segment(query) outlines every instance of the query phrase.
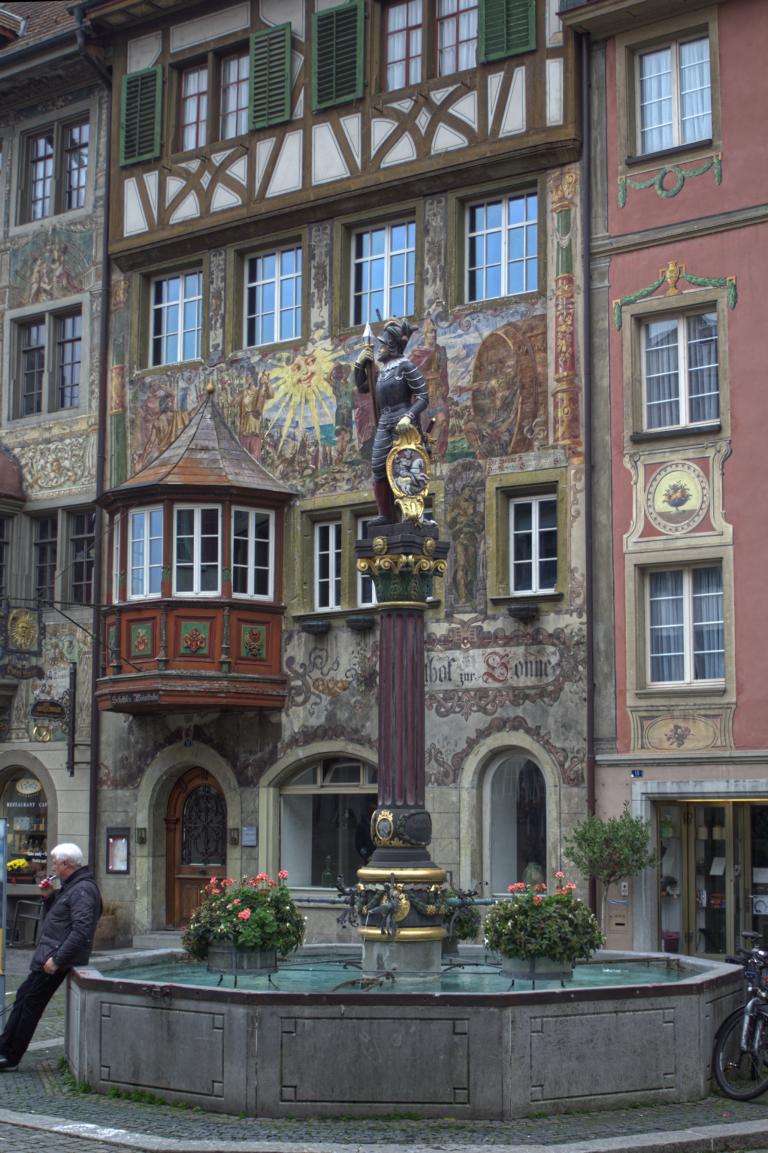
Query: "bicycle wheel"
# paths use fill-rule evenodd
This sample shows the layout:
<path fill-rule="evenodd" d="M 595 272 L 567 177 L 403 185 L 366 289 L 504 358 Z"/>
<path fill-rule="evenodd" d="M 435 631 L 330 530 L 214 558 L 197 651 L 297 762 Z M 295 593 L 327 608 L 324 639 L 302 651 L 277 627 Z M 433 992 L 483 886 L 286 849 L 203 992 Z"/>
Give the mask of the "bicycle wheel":
<path fill-rule="evenodd" d="M 750 1052 L 742 1052 L 740 1043 L 744 1013 L 743 1009 L 737 1009 L 723 1022 L 716 1036 L 713 1057 L 713 1070 L 718 1086 L 727 1097 L 738 1100 L 747 1100 L 757 1097 L 768 1089 L 768 1052 L 765 1045 L 765 1038 L 760 1042 L 757 1055 Z"/>

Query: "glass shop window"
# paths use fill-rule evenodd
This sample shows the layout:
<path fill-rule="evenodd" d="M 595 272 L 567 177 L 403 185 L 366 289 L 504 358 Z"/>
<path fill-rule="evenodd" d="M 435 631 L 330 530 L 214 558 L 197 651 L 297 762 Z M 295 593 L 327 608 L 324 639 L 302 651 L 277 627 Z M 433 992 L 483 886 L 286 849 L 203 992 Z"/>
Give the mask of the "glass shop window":
<path fill-rule="evenodd" d="M 347 885 L 355 882 L 357 869 L 366 864 L 374 849 L 370 834 L 370 818 L 376 805 L 376 772 L 371 766 L 344 758 L 330 758 L 302 769 L 281 789 L 281 835 L 280 868 L 287 870 L 291 887 L 313 887 L 335 888 L 337 875 L 341 875 Z"/>
<path fill-rule="evenodd" d="M 485 804 L 486 856 L 490 893 L 507 895 L 507 885 L 520 881 L 534 884 L 547 881 L 546 787 L 542 773 L 538 766 L 524 755 L 512 753 L 504 755 L 491 766 L 485 782 Z"/>
<path fill-rule="evenodd" d="M 47 858 L 47 799 L 41 784 L 35 776 L 20 769 L 7 779 L 0 794 L 0 816 L 6 817 L 8 824 L 8 842 L 7 861 L 25 858 L 29 865 L 28 873 L 33 874 L 45 871 Z M 20 875 L 26 875 L 27 870 L 14 870 Z"/>

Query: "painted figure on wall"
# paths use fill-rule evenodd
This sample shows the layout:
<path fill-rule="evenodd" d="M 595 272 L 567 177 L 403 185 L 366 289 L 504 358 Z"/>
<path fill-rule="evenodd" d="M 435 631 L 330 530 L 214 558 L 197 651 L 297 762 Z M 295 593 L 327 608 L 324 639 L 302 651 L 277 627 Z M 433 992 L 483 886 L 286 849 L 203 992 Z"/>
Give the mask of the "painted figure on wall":
<path fill-rule="evenodd" d="M 376 421 L 376 430 L 372 454 L 372 472 L 375 498 L 379 515 L 376 521 L 380 524 L 394 523 L 396 519 L 393 497 L 386 475 L 386 459 L 392 445 L 396 429 L 402 423 L 414 425 L 421 433 L 421 415 L 428 406 L 427 386 L 422 372 L 403 354 L 409 338 L 415 330 L 405 319 L 393 320 L 386 322 L 380 342 L 379 360 L 380 368 L 375 372 L 373 346 L 366 343 L 353 367 L 355 385 L 360 392 L 371 394 Z"/>
<path fill-rule="evenodd" d="M 522 324 L 508 324 L 486 336 L 479 347 L 472 370 L 471 409 L 473 414 L 467 426 L 467 436 L 479 458 L 498 457 L 514 452 L 529 452 L 533 446 L 535 426 L 547 416 L 543 404 L 547 390 L 540 387 L 540 375 L 534 338 L 541 323 L 538 317 Z"/>
<path fill-rule="evenodd" d="M 439 460 L 444 457 L 448 446 L 449 426 L 449 383 L 447 350 L 437 342 L 437 329 L 431 317 L 427 317 L 423 326 L 424 343 L 422 347 L 414 349 L 410 355 L 411 361 L 424 376 L 428 390 L 430 419 L 434 421 L 430 435 L 433 443 L 433 453 Z"/>
<path fill-rule="evenodd" d="M 241 442 L 248 452 L 256 459 L 261 459 L 263 442 L 264 422 L 264 413 L 267 403 L 274 395 L 270 385 L 269 371 L 261 371 L 255 380 L 251 379 L 237 397 L 237 405 L 239 420 L 239 433 Z"/>

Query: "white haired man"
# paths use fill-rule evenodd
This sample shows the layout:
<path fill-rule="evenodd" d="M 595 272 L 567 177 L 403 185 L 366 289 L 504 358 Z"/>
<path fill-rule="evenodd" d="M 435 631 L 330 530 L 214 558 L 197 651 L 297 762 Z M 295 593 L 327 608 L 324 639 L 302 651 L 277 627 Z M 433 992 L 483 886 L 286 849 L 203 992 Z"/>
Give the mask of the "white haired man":
<path fill-rule="evenodd" d="M 30 966 L 30 973 L 19 988 L 4 1030 L 0 1036 L 0 1072 L 15 1070 L 28 1047 L 41 1017 L 48 1003 L 74 966 L 86 964 L 89 958 L 96 926 L 102 911 L 102 899 L 92 871 L 83 864 L 83 853 L 76 844 L 66 843 L 56 846 L 50 853 L 51 866 L 61 885 L 56 891 L 48 877 L 39 886 L 45 905 L 45 915 Z"/>

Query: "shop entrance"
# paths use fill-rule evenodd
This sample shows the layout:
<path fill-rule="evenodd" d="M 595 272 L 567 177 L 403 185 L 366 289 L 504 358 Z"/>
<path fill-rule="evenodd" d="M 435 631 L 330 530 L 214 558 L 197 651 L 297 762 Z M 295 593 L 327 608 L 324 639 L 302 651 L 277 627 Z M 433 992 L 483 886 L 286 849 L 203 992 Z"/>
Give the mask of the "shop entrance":
<path fill-rule="evenodd" d="M 715 800 L 706 802 L 682 801 L 657 806 L 660 897 L 659 947 L 669 952 L 681 952 L 717 957 L 733 951 L 741 943 L 742 930 L 757 931 L 768 944 L 768 802 L 761 800 Z"/>
<path fill-rule="evenodd" d="M 169 928 L 185 927 L 200 901 L 200 891 L 210 878 L 226 876 L 226 805 L 222 791 L 214 777 L 201 767 L 188 770 L 176 781 L 169 798 L 166 817 L 166 920 Z"/>

